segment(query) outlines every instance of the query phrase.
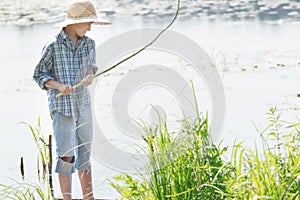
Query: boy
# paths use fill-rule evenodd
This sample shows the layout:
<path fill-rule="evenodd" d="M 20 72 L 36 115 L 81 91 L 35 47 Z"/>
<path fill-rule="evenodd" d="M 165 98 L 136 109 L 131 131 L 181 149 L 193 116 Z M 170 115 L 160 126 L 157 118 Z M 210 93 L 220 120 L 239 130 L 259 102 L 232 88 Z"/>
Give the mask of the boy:
<path fill-rule="evenodd" d="M 85 36 L 86 32 L 91 30 L 91 24 L 105 25 L 111 23 L 97 16 L 94 6 L 88 1 L 76 1 L 68 6 L 66 20 L 59 25 L 62 29 L 55 39 L 44 47 L 42 56 L 38 64 L 35 69 L 33 78 L 41 88 L 47 90 L 50 113 L 53 120 L 53 126 L 56 143 L 56 148 L 57 160 L 55 172 L 59 174 L 59 181 L 62 194 L 64 200 L 72 200 L 71 190 L 72 174 L 77 168 L 84 200 L 93 200 L 92 178 L 91 173 L 90 155 L 92 135 L 92 118 L 89 92 L 87 87 L 92 83 L 92 76 L 96 73 L 97 69 L 95 65 L 95 41 Z M 71 86 L 78 83 L 80 81 L 82 86 L 74 90 Z M 56 98 L 56 96 L 59 92 L 63 93 L 63 96 Z"/>

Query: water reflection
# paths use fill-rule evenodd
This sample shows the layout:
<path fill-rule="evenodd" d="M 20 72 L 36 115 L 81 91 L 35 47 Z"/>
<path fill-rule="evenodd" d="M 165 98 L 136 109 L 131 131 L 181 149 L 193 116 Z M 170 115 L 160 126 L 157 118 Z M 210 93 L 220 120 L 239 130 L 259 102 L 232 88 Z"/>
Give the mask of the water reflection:
<path fill-rule="evenodd" d="M 272 21 L 276 20 L 293 21 L 298 21 L 300 18 L 299 12 L 300 6 L 300 0 L 284 0 L 280 1 L 260 0 L 202 0 L 182 0 L 181 2 L 180 17 L 185 19 L 212 20 L 251 20 Z M 33 0 L 28 1 L 22 0 L 13 0 L 9 1 L 5 0 L 0 0 L 0 21 L 4 24 L 10 24 L 24 26 L 35 24 L 48 23 L 53 23 L 64 19 L 64 11 L 66 6 L 71 0 L 62 1 L 58 0 L 39 1 Z M 132 17 L 137 16 L 141 17 L 162 18 L 173 16 L 176 6 L 177 1 L 161 0 L 157 1 L 147 0 L 126 0 L 124 1 L 112 0 L 110 1 L 95 1 L 94 3 L 96 6 L 99 13 L 105 17 L 112 19 L 116 17 Z"/>

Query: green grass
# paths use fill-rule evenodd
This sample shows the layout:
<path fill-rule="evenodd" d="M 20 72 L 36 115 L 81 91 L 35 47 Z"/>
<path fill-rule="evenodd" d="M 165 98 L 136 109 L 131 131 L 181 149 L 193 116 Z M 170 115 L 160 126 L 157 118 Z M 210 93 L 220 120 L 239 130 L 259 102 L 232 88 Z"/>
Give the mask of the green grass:
<path fill-rule="evenodd" d="M 122 195 L 122 199 L 151 200 L 191 200 L 214 199 L 251 199 L 296 200 L 300 199 L 300 121 L 294 123 L 283 121 L 280 114 L 275 107 L 266 112 L 269 123 L 266 128 L 258 132 L 261 139 L 261 144 L 251 148 L 243 146 L 242 142 L 234 141 L 230 159 L 226 160 L 224 155 L 229 149 L 214 144 L 211 139 L 207 115 L 199 114 L 195 120 L 191 121 L 184 119 L 182 123 L 182 128 L 175 133 L 168 131 L 166 120 L 161 118 L 155 129 L 149 128 L 144 124 L 140 123 L 146 134 L 144 138 L 147 148 L 147 153 L 149 164 L 145 167 L 145 171 L 136 176 L 124 174 L 115 177 L 109 183 Z M 39 185 L 22 182 L 16 182 L 11 186 L 0 184 L 0 199 L 34 200 L 39 199 L 50 200 L 52 196 L 50 186 L 45 178 L 43 183 Z M 47 146 L 41 134 L 40 119 L 36 127 L 27 124 L 37 145 L 40 156 L 44 158 L 46 165 L 48 158 Z"/>
<path fill-rule="evenodd" d="M 259 152 L 257 146 L 253 149 L 245 148 L 239 145 L 234 148 L 233 161 L 234 165 L 237 170 L 237 179 L 232 181 L 234 185 L 238 185 L 242 186 L 242 191 L 236 187 L 232 192 L 240 199 L 261 199 L 288 200 L 299 199 L 300 185 L 299 179 L 300 175 L 300 140 L 299 123 L 294 124 L 280 120 L 280 113 L 277 112 L 276 108 L 271 108 L 267 114 L 270 123 L 260 134 L 262 142 L 262 152 Z M 235 161 L 239 159 L 239 163 Z"/>
<path fill-rule="evenodd" d="M 140 179 L 134 179 L 129 175 L 124 175 L 118 176 L 115 180 L 124 182 L 118 185 L 114 180 L 110 184 L 122 194 L 124 199 L 190 199 L 225 199 L 227 195 L 227 191 L 226 182 L 233 178 L 234 169 L 230 162 L 224 162 L 221 157 L 226 152 L 226 148 L 221 149 L 213 144 L 210 137 L 207 116 L 202 116 L 191 122 L 184 120 L 182 130 L 175 134 L 169 133 L 164 119 L 155 130 L 145 128 L 147 136 L 145 139 L 148 145 L 148 152 L 149 166 L 146 167 L 147 174 L 141 175 Z"/>
<path fill-rule="evenodd" d="M 244 147 L 242 143 L 235 142 L 233 148 L 230 161 L 224 160 L 224 155 L 227 151 L 226 147 L 217 146 L 212 143 L 209 128 L 207 115 L 198 115 L 197 119 L 193 121 L 183 120 L 182 125 L 182 129 L 176 133 L 169 133 L 166 123 L 166 120 L 162 120 L 155 130 L 143 126 L 147 136 L 143 139 L 147 142 L 149 165 L 145 167 L 147 173 L 142 173 L 137 177 L 133 177 L 128 174 L 117 176 L 110 184 L 122 195 L 123 199 L 179 200 L 226 199 L 259 199 L 292 200 L 300 199 L 300 123 L 291 123 L 283 121 L 276 108 L 271 108 L 267 114 L 269 122 L 265 129 L 259 132 L 262 141 L 261 146 L 256 146 L 253 148 Z"/>
<path fill-rule="evenodd" d="M 42 186 L 36 184 L 32 184 L 21 182 L 15 182 L 15 184 L 13 185 L 6 185 L 0 184 L 0 200 L 51 200 L 51 191 L 49 186 L 48 185 Z"/>
<path fill-rule="evenodd" d="M 40 118 L 39 117 L 35 126 L 29 124 L 25 122 L 20 122 L 20 124 L 24 124 L 28 126 L 32 137 L 36 145 L 38 151 L 37 172 L 39 181 L 39 184 L 34 184 L 24 181 L 26 180 L 23 173 L 22 174 L 23 182 L 14 181 L 14 184 L 9 185 L 1 184 L 0 182 L 0 200 L 10 200 L 8 199 L 15 200 L 36 200 L 34 199 L 43 200 L 51 200 L 53 196 L 52 177 L 52 166 L 51 168 L 52 161 L 50 151 L 51 141 L 46 140 L 42 133 L 41 128 Z M 21 166 L 21 171 L 24 171 L 24 165 L 23 168 Z M 40 167 L 42 171 L 42 174 L 40 174 Z M 51 137 L 48 138 L 51 140 Z"/>
<path fill-rule="evenodd" d="M 38 151 L 38 159 L 37 163 L 38 177 L 39 179 L 41 177 L 45 179 L 47 174 L 49 174 L 49 165 L 51 161 L 49 149 L 49 142 L 42 133 L 40 118 L 38 118 L 37 123 L 35 126 L 27 123 L 25 122 L 21 122 L 18 124 L 23 124 L 27 126 L 30 130 L 30 132 L 36 145 L 36 147 Z M 42 174 L 40 174 L 40 168 L 41 168 L 42 172 Z M 40 163 L 42 166 L 40 167 Z"/>

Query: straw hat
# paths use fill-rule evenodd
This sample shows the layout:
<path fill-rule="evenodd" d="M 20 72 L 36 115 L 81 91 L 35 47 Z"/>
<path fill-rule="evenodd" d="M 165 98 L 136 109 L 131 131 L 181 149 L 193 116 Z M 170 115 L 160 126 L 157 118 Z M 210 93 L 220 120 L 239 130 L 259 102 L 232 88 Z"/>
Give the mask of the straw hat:
<path fill-rule="evenodd" d="M 81 1 L 76 1 L 69 5 L 67 12 L 66 19 L 62 22 L 56 25 L 55 27 L 66 27 L 67 25 L 81 23 L 88 22 L 92 22 L 93 24 L 100 25 L 107 25 L 112 24 L 111 22 L 97 16 L 96 10 L 91 2 L 86 0 L 79 0 Z"/>

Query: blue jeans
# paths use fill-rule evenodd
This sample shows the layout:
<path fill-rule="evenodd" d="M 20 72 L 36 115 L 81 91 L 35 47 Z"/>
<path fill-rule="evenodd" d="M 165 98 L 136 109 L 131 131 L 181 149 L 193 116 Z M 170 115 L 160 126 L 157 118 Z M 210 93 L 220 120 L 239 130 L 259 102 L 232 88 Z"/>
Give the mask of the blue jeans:
<path fill-rule="evenodd" d="M 69 117 L 55 111 L 53 114 L 53 127 L 56 144 L 56 150 L 57 160 L 55 172 L 67 176 L 69 176 L 76 171 L 74 169 L 81 170 L 91 169 L 90 157 L 91 153 L 91 146 L 93 130 L 92 121 L 92 115 L 90 106 L 88 106 L 84 109 L 79 111 L 75 111 L 72 117 Z M 65 162 L 61 157 L 73 157 L 74 162 Z"/>

